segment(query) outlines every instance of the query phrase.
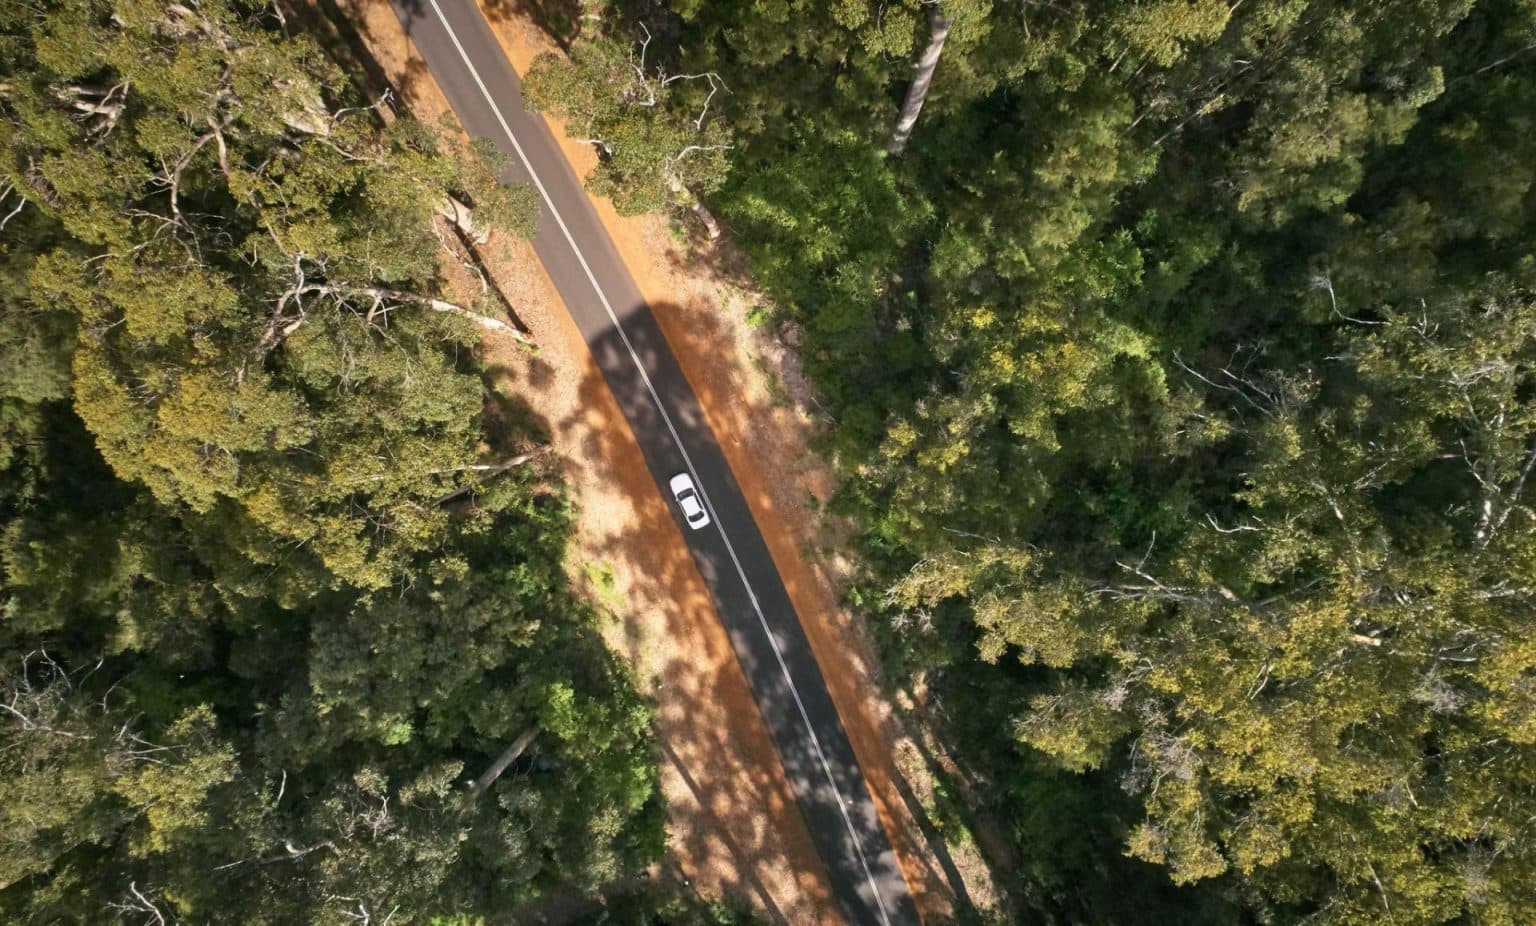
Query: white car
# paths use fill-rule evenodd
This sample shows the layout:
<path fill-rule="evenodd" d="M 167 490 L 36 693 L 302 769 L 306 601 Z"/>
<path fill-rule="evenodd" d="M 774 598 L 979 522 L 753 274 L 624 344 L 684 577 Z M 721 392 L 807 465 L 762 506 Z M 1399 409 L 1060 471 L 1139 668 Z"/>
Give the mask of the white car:
<path fill-rule="evenodd" d="M 689 473 L 678 473 L 670 479 L 669 486 L 673 496 L 681 509 L 688 524 L 694 530 L 700 529 L 710 524 L 710 518 L 704 507 L 702 498 L 699 494 Z"/>

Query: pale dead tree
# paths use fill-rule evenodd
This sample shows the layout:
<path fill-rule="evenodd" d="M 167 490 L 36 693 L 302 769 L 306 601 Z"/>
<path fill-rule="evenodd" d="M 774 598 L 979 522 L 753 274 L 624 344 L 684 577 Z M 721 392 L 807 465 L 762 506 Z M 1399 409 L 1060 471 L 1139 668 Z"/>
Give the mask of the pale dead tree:
<path fill-rule="evenodd" d="M 1382 326 L 1387 322 L 1377 321 L 1370 321 L 1347 315 L 1339 308 L 1336 293 L 1329 274 L 1325 272 L 1313 276 L 1309 282 L 1309 288 L 1326 292 L 1329 298 L 1332 312 L 1334 316 L 1342 320 L 1361 325 Z"/>
<path fill-rule="evenodd" d="M 630 66 L 635 73 L 639 86 L 625 91 L 624 100 L 641 106 L 652 107 L 658 104 L 657 88 L 665 88 L 675 83 L 702 80 L 707 82 L 709 91 L 692 122 L 695 132 L 702 133 L 713 101 L 720 92 L 731 92 L 717 72 L 669 75 L 659 69 L 655 78 L 646 75 L 645 54 L 652 37 L 642 22 L 640 26 L 645 35 L 637 57 L 631 52 Z M 702 152 L 730 150 L 733 146 L 728 144 L 692 144 L 663 159 L 662 174 L 667 187 L 703 224 L 711 241 L 718 239 L 721 233 L 719 222 L 699 198 L 689 189 L 677 170 L 678 165 L 690 155 Z M 607 139 L 596 138 L 584 140 L 597 146 L 610 158 L 615 153 L 612 145 Z"/>
<path fill-rule="evenodd" d="M 474 222 L 472 213 L 462 213 L 469 220 L 467 225 L 462 225 L 452 219 L 448 220 L 453 232 L 457 247 L 446 240 L 438 223 L 432 223 L 433 234 L 446 255 L 474 276 L 479 283 L 480 297 L 483 303 L 499 300 L 512 324 L 502 331 L 526 346 L 536 344 L 531 332 L 520 318 L 508 295 L 498 285 L 494 289 L 479 249 L 489 237 L 489 231 L 484 229 L 478 238 L 471 236 L 470 231 L 482 229 Z M 460 203 L 452 208 L 469 208 Z"/>
<path fill-rule="evenodd" d="M 283 122 L 298 138 L 284 138 L 295 148 L 300 140 L 308 140 L 332 149 L 348 161 L 373 164 L 387 168 L 392 166 L 385 154 L 382 142 L 376 138 L 370 139 L 368 147 L 361 150 L 350 148 L 338 141 L 337 127 L 348 117 L 361 115 L 374 117 L 379 123 L 387 123 L 393 116 L 393 94 L 387 87 L 372 104 L 362 107 L 344 107 L 333 112 L 327 109 L 317 89 L 306 84 L 303 88 L 305 95 L 297 108 L 284 111 Z"/>
<path fill-rule="evenodd" d="M 1339 525 L 1340 531 L 1349 542 L 1356 577 L 1363 579 L 1368 572 L 1358 535 L 1351 521 L 1345 514 L 1338 498 L 1328 485 L 1319 480 L 1312 480 L 1306 484 L 1317 493 L 1317 497 L 1327 506 Z"/>
<path fill-rule="evenodd" d="M 730 93 L 729 88 L 717 72 L 686 73 L 669 75 L 658 65 L 653 75 L 647 61 L 648 49 L 653 37 L 644 23 L 638 23 L 644 39 L 630 49 L 627 64 L 634 78 L 618 92 L 621 103 L 646 108 L 653 108 L 662 104 L 661 90 L 679 82 L 706 81 L 709 88 L 697 114 L 691 121 L 695 132 L 702 133 L 714 99 L 721 93 Z M 677 169 L 680 164 L 691 155 L 702 152 L 730 150 L 733 146 L 726 144 L 690 144 L 663 159 L 662 178 L 668 190 L 700 220 L 712 241 L 721 235 L 719 222 L 698 197 L 690 190 Z M 578 143 L 594 145 L 607 159 L 616 154 L 612 140 L 599 136 L 572 139 Z"/>
<path fill-rule="evenodd" d="M 71 739 L 85 739 L 81 734 L 58 729 L 27 713 L 18 704 L 20 697 L 17 690 L 13 688 L 10 703 L 6 704 L 0 704 L 0 709 L 15 718 L 26 732 L 39 732 L 54 736 Z"/>
<path fill-rule="evenodd" d="M 528 335 L 500 319 L 478 313 L 455 303 L 440 298 L 385 287 L 341 281 L 314 282 L 311 278 L 325 274 L 325 262 L 301 253 L 288 251 L 275 231 L 269 229 L 269 235 L 292 263 L 292 284 L 277 296 L 266 330 L 256 344 L 254 352 L 257 358 L 265 355 L 305 324 L 317 302 L 339 309 L 347 309 L 360 316 L 364 325 L 370 327 L 383 324 L 390 314 L 406 304 L 467 319 L 481 329 L 507 335 L 523 343 L 533 343 Z M 237 375 L 237 381 L 243 380 L 246 371 L 244 365 Z"/>
<path fill-rule="evenodd" d="M 1531 472 L 1536 465 L 1536 440 L 1528 446 L 1522 466 L 1512 485 L 1506 487 L 1480 474 L 1477 467 L 1468 459 L 1468 467 L 1485 492 L 1481 501 L 1479 520 L 1474 532 L 1475 541 L 1480 548 L 1486 548 L 1503 527 L 1514 512 L 1519 510 L 1534 518 L 1536 514 L 1527 506 L 1520 503 L 1520 499 Z"/>
<path fill-rule="evenodd" d="M 27 204 L 28 200 L 8 182 L 0 191 L 0 208 L 3 208 L 5 201 L 14 193 L 18 199 L 16 205 L 0 219 L 0 230 L 4 229 L 7 224 L 20 213 Z"/>
<path fill-rule="evenodd" d="M 478 473 L 480 478 L 479 482 L 469 483 L 434 500 L 432 505 L 440 506 L 469 493 L 486 480 L 493 478 L 520 466 L 525 465 L 551 452 L 553 447 L 547 445 L 519 454 L 499 464 L 470 466 L 461 470 Z"/>
<path fill-rule="evenodd" d="M 571 141 L 580 144 L 587 144 L 596 147 L 605 156 L 612 157 L 614 153 L 612 146 L 607 140 L 599 137 L 590 137 L 586 138 L 576 138 Z"/>
<path fill-rule="evenodd" d="M 928 42 L 914 66 L 914 79 L 910 85 L 891 140 L 886 151 L 893 157 L 898 157 L 903 154 L 926 98 L 949 31 L 949 22 L 940 10 L 937 0 L 928 3 L 930 31 Z"/>
<path fill-rule="evenodd" d="M 25 732 L 39 732 L 68 739 L 88 739 L 86 735 L 57 728 L 45 716 L 60 714 L 65 696 L 75 689 L 69 674 L 43 648 L 28 654 L 22 658 L 20 675 L 11 679 L 8 703 L 0 704 L 0 709 L 18 721 Z M 47 682 L 40 687 L 33 682 L 34 664 L 41 667 Z"/>
<path fill-rule="evenodd" d="M 730 93 L 722 78 L 715 72 L 705 72 L 694 74 L 685 74 L 660 77 L 660 84 L 664 87 L 679 81 L 707 80 L 711 90 L 701 106 L 700 112 L 693 121 L 695 131 L 701 132 L 712 101 L 717 94 L 722 91 Z"/>
<path fill-rule="evenodd" d="M 131 730 L 131 720 L 117 729 L 113 738 L 118 747 L 109 757 L 112 765 L 120 766 L 129 762 L 136 762 L 165 766 L 168 758 L 174 759 L 176 754 L 185 752 L 185 746 L 162 746 L 143 739 Z"/>
<path fill-rule="evenodd" d="M 1155 797 L 1162 783 L 1170 777 L 1178 781 L 1192 781 L 1198 775 L 1204 763 L 1195 747 L 1183 737 L 1158 726 L 1136 738 L 1130 749 L 1131 764 L 1121 779 L 1121 786 L 1129 793 L 1145 793 L 1149 798 Z"/>
<path fill-rule="evenodd" d="M 344 900 L 356 903 L 356 913 L 350 909 L 344 908 L 340 911 L 343 915 L 356 922 L 361 926 L 372 926 L 372 915 L 362 900 L 356 898 L 333 896 L 326 898 L 330 900 Z M 387 924 L 394 914 L 393 909 L 383 923 Z"/>
<path fill-rule="evenodd" d="M 350 115 L 371 114 L 386 118 L 393 112 L 394 95 L 392 89 L 386 87 L 371 105 L 356 107 L 344 107 L 328 115 L 330 125 L 333 129 L 342 119 Z"/>
<path fill-rule="evenodd" d="M 201 150 L 211 142 L 217 141 L 221 169 L 228 173 L 228 155 L 223 133 L 234 119 L 231 115 L 221 123 L 210 122 L 210 130 L 195 139 L 190 149 L 169 166 L 162 161 L 162 170 L 152 178 L 152 182 L 167 189 L 173 224 L 179 227 L 188 227 L 179 206 L 179 194 L 182 176 Z"/>
<path fill-rule="evenodd" d="M 489 230 L 482 227 L 475 222 L 472 206 L 451 194 L 445 193 L 434 206 L 435 211 L 449 222 L 474 247 L 483 246 L 489 239 Z"/>
<path fill-rule="evenodd" d="M 685 203 L 705 227 L 711 241 L 718 240 L 721 234 L 721 227 L 715 216 L 704 204 L 682 181 L 672 169 L 675 164 L 688 154 L 700 151 L 729 150 L 732 145 L 715 145 L 703 146 L 695 145 L 686 147 L 676 156 L 667 158 L 664 164 L 664 171 L 669 190 L 677 197 L 679 202 Z"/>
<path fill-rule="evenodd" d="M 638 24 L 644 35 L 644 39 L 640 44 L 637 56 L 633 48 L 630 53 L 630 66 L 636 76 L 636 83 L 626 90 L 624 100 L 647 108 L 657 105 L 655 89 L 646 75 L 646 54 L 653 37 L 643 22 Z M 633 94 L 644 92 L 646 96 L 643 101 Z"/>
<path fill-rule="evenodd" d="M 1250 373 L 1249 368 L 1262 352 L 1262 347 L 1249 350 L 1247 359 L 1239 369 L 1233 369 L 1239 354 L 1244 351 L 1240 348 L 1223 368 L 1209 375 L 1200 372 L 1188 365 L 1177 350 L 1171 355 L 1175 366 L 1200 382 L 1213 389 L 1239 397 L 1245 406 L 1271 419 L 1283 417 L 1308 398 L 1315 389 L 1314 380 L 1306 372 L 1296 377 L 1273 373 L 1266 376 Z M 1237 409 L 1241 417 L 1242 405 Z"/>
<path fill-rule="evenodd" d="M 482 329 L 508 335 L 524 343 L 532 343 L 531 338 L 511 325 L 496 318 L 478 313 L 457 304 L 439 298 L 420 295 L 398 290 L 375 287 L 360 287 L 349 289 L 344 287 L 336 291 L 344 295 L 356 295 L 374 299 L 374 304 L 365 320 L 370 323 L 384 313 L 391 310 L 386 304 L 390 302 L 416 305 L 432 311 L 454 315 L 468 320 Z"/>
<path fill-rule="evenodd" d="M 1262 532 L 1268 529 L 1262 519 L 1255 517 L 1252 524 L 1238 524 L 1231 527 L 1222 527 L 1217 521 L 1213 515 L 1208 513 L 1205 517 L 1207 524 L 1216 532 L 1222 534 L 1233 534 L 1247 532 Z"/>
<path fill-rule="evenodd" d="M 354 777 L 355 788 L 349 788 L 343 794 L 343 800 L 331 806 L 331 816 L 334 839 L 350 845 L 355 843 L 360 832 L 376 840 L 394 827 L 394 821 L 390 808 L 391 797 L 387 792 L 387 782 L 373 770 L 364 770 Z M 304 855 L 328 845 L 323 842 L 318 845 L 298 852 Z M 291 848 L 285 844 L 285 852 Z M 337 848 L 330 844 L 333 851 Z"/>
<path fill-rule="evenodd" d="M 143 916 L 142 923 L 166 926 L 167 920 L 156 904 L 137 888 L 136 882 L 130 882 L 129 896 L 121 901 L 108 903 L 107 908 L 123 915 L 138 914 Z"/>
<path fill-rule="evenodd" d="M 711 101 L 717 93 L 723 90 L 728 91 L 722 78 L 715 72 L 669 75 L 658 65 L 654 78 L 650 75 L 646 60 L 648 47 L 653 37 L 643 22 L 638 24 L 644 36 L 638 47 L 638 52 L 632 48 L 629 54 L 629 67 L 636 79 L 620 94 L 623 102 L 647 108 L 655 107 L 661 102 L 656 90 L 681 81 L 707 80 L 711 88 L 699 116 L 695 120 L 695 128 L 700 130 Z"/>
<path fill-rule="evenodd" d="M 474 782 L 467 784 L 472 798 L 477 798 L 484 794 L 495 782 L 523 753 L 532 742 L 539 732 L 539 727 L 535 724 L 520 734 Z"/>
<path fill-rule="evenodd" d="M 126 110 L 126 97 L 131 85 L 130 81 L 125 80 L 108 88 L 74 85 L 66 85 L 55 90 L 55 96 L 73 110 L 82 114 L 87 126 L 87 133 L 95 145 L 101 144 L 115 128 Z"/>
<path fill-rule="evenodd" d="M 684 147 L 676 154 L 670 156 L 664 160 L 669 172 L 688 156 L 695 153 L 703 152 L 731 150 L 734 146 L 729 144 L 722 144 L 702 145 L 696 144 Z"/>
<path fill-rule="evenodd" d="M 38 165 L 34 156 L 28 153 L 26 167 L 22 172 L 22 178 L 31 189 L 39 202 L 44 203 L 52 208 L 57 209 L 63 205 L 63 198 L 47 179 Z"/>
<path fill-rule="evenodd" d="M 388 794 L 378 795 L 379 805 L 363 812 L 359 815 L 358 819 L 367 830 L 372 838 L 376 839 L 393 825 L 393 821 L 389 808 L 390 798 Z"/>
<path fill-rule="evenodd" d="M 372 915 L 362 901 L 357 901 L 357 913 L 345 908 L 341 910 L 342 914 L 353 920 L 357 921 L 361 926 L 369 926 L 372 922 Z M 396 904 L 384 917 L 380 922 L 378 926 L 390 926 L 400 906 Z M 336 898 L 351 900 L 354 898 Z"/>
<path fill-rule="evenodd" d="M 1157 538 L 1155 532 L 1147 549 L 1140 561 L 1134 564 L 1117 560 L 1117 565 L 1124 571 L 1140 580 L 1136 583 L 1111 584 L 1104 583 L 1089 590 L 1092 595 L 1114 601 L 1137 600 L 1154 600 L 1220 607 L 1242 604 L 1239 598 L 1226 586 L 1218 586 L 1213 590 L 1203 590 L 1167 584 L 1152 575 L 1146 568 L 1154 550 Z"/>
<path fill-rule="evenodd" d="M 1385 912 L 1390 915 L 1391 908 L 1387 893 L 1377 873 L 1373 863 L 1367 860 L 1367 868 L 1370 873 L 1373 882 L 1378 892 Z"/>
<path fill-rule="evenodd" d="M 103 758 L 115 772 L 137 763 L 164 765 L 186 747 L 158 745 L 142 738 L 133 729 L 134 717 L 113 728 L 87 725 L 70 730 L 60 728 L 73 721 L 84 721 L 82 705 L 73 699 L 83 693 L 82 685 L 105 663 L 104 657 L 92 666 L 66 671 L 43 648 L 23 656 L 19 675 L 7 675 L 9 686 L 7 703 L 0 703 L 0 711 L 20 724 L 22 731 L 75 740 L 94 741 L 103 747 Z M 96 704 L 105 713 L 114 683 Z"/>
<path fill-rule="evenodd" d="M 247 865 L 265 866 L 280 862 L 297 860 L 305 857 L 314 852 L 324 849 L 336 852 L 336 846 L 332 841 L 328 840 L 300 849 L 289 838 L 282 841 L 282 851 L 265 857 L 258 855 L 217 866 L 213 871 L 224 871 Z"/>

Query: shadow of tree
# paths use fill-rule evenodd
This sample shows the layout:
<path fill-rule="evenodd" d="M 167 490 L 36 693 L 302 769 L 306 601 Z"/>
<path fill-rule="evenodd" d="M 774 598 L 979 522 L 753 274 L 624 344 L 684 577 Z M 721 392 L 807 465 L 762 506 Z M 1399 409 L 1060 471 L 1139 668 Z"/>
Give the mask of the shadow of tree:
<path fill-rule="evenodd" d="M 602 375 L 587 362 L 576 382 L 563 382 L 552 365 L 527 352 L 505 351 L 487 373 L 514 397 L 495 400 L 495 413 L 519 421 L 536 418 L 570 469 L 581 470 L 572 482 L 608 486 L 627 501 L 633 517 L 604 521 L 588 550 L 598 559 L 622 563 L 634 580 L 626 589 L 630 611 L 621 631 L 631 662 L 651 674 L 670 801 L 690 800 L 698 807 L 686 830 L 674 826 L 675 848 L 685 873 L 712 880 L 724 894 L 747 899 L 785 923 L 827 919 L 835 905 L 808 826 L 783 778 L 782 767 L 809 769 L 814 758 L 797 749 L 776 750 L 762 718 L 787 718 L 793 710 L 782 689 L 755 703 L 704 582 L 719 567 L 693 559 L 630 430 L 654 434 L 664 426 L 636 383 L 618 390 L 630 399 L 621 408 Z M 864 749 L 862 769 L 876 800 L 906 808 L 911 831 L 892 834 L 893 840 L 928 849 L 902 853 L 914 891 L 964 898 L 964 889 L 940 834 L 887 755 L 871 755 Z M 688 376 L 662 377 L 661 392 L 669 407 L 683 409 L 675 425 L 696 440 L 723 414 L 733 419 L 736 433 L 773 420 L 773 408 L 744 401 L 726 385 L 690 390 Z M 632 334 L 636 349 L 649 366 L 673 361 L 663 330 L 686 316 L 688 349 L 707 364 L 714 346 L 728 351 L 730 335 L 714 318 L 670 304 L 656 304 L 648 314 L 664 322 Z M 846 688 L 873 684 L 879 673 L 869 652 L 842 652 L 825 639 L 791 642 L 791 648 L 812 649 L 828 669 L 828 682 Z M 544 395 L 555 389 L 575 390 L 574 411 L 547 420 L 516 394 Z M 431 78 L 419 58 L 406 54 L 393 74 L 393 87 L 403 96 Z M 579 9 L 579 4 L 531 4 L 523 0 L 484 0 L 482 7 L 491 16 L 537 15 L 525 7 Z M 609 370 L 630 364 L 611 335 L 592 344 L 592 354 Z M 778 507 L 770 492 L 744 485 L 755 511 L 773 513 Z M 811 794 L 813 824 L 821 831 L 837 807 Z M 342 22 L 363 22 L 341 18 L 359 0 L 316 0 Z M 388 40 L 361 24 L 352 34 L 361 47 Z M 872 721 L 891 743 L 901 734 L 892 715 Z M 395 0 L 403 19 L 422 14 L 425 0 Z M 846 782 L 854 776 L 850 756 L 834 756 L 835 773 Z M 547 345 L 569 335 L 541 328 L 529 318 L 536 338 Z M 845 626 L 856 618 L 839 612 L 829 618 Z M 749 510 L 734 512 L 731 519 L 757 520 Z M 878 820 L 857 821 L 867 832 Z M 367 78 L 390 85 L 383 73 Z M 642 306 L 629 306 L 622 314 L 641 312 Z"/>
<path fill-rule="evenodd" d="M 602 377 L 589 365 L 577 384 L 576 412 L 564 418 L 537 422 L 550 433 L 566 465 L 575 484 L 605 486 L 633 501 L 635 519 L 614 525 L 587 547 L 589 557 L 621 565 L 623 574 L 642 578 L 627 588 L 629 613 L 620 626 L 621 644 L 643 690 L 655 700 L 657 732 L 669 802 L 694 804 L 682 817 L 687 826 L 672 826 L 672 851 L 685 878 L 766 912 L 777 923 L 819 921 L 832 902 L 815 849 L 782 776 L 774 750 L 698 572 Z M 491 369 L 502 391 L 533 390 L 535 380 L 550 375 L 539 356 L 512 356 Z"/>
<path fill-rule="evenodd" d="M 419 82 L 430 82 L 432 79 L 421 59 L 411 56 L 391 75 L 369 49 L 379 47 L 379 40 L 389 38 L 374 35 L 365 17 L 360 15 L 359 0 L 311 0 L 311 3 L 291 2 L 286 4 L 292 11 L 292 18 L 334 55 L 353 68 L 351 76 L 368 99 L 376 99 L 386 91 L 390 92 L 399 105 L 412 94 Z M 425 4 L 424 0 L 399 0 L 401 8 L 413 15 L 422 15 Z"/>
<path fill-rule="evenodd" d="M 547 37 L 568 54 L 572 44 L 582 34 L 584 23 L 585 5 L 579 0 L 482 0 L 481 8 L 488 20 L 494 22 L 514 19 L 521 15 L 533 21 Z"/>
<path fill-rule="evenodd" d="M 792 921 L 756 871 L 776 853 L 762 851 L 768 844 L 786 839 L 804 849 L 796 859 L 817 857 L 803 817 L 777 777 L 779 762 L 804 773 L 817 759 L 793 746 L 775 750 L 761 719 L 765 715 L 789 726 L 798 723 L 785 693 L 754 701 L 701 578 L 711 574 L 710 563 L 693 563 L 669 506 L 664 502 L 628 429 L 656 432 L 666 427 L 641 388 L 623 390 L 630 398 L 618 407 L 607 382 L 590 367 L 580 383 L 580 413 L 548 425 L 569 465 L 601 468 L 598 480 L 615 485 L 630 499 L 641 521 L 607 533 L 594 551 L 606 561 L 626 563 L 629 574 L 646 576 L 648 588 L 629 590 L 631 612 L 660 614 L 664 639 L 697 641 L 708 634 L 707 659 L 670 659 L 654 665 L 659 733 L 665 757 L 692 799 L 710 825 L 679 835 L 678 851 L 692 859 L 728 857 L 737 877 L 720 885 L 729 895 L 744 894 L 785 922 Z M 904 838 L 926 845 L 926 851 L 905 854 L 922 868 L 903 872 L 921 882 L 913 886 L 970 905 L 967 891 L 942 836 L 904 778 L 889 761 L 864 762 L 860 767 L 882 799 L 900 802 L 917 830 Z M 674 421 L 686 441 L 708 426 L 704 413 L 684 395 L 686 378 L 654 377 L 664 403 L 680 410 Z M 634 349 L 651 370 L 663 361 L 660 329 L 628 328 Z M 633 665 L 648 663 L 642 621 L 632 618 L 624 623 L 624 642 Z M 594 344 L 593 353 L 610 367 L 629 365 L 626 348 L 605 337 Z M 707 318 L 690 334 L 696 344 L 728 336 Z M 810 814 L 822 830 L 842 828 L 824 805 Z M 823 663 L 831 673 L 867 676 L 870 666 Z M 853 778 L 852 766 L 832 757 L 838 778 Z M 677 316 L 680 307 L 661 303 L 652 309 L 656 316 Z M 770 408 L 746 408 L 748 417 L 767 418 Z M 777 836 L 762 829 L 761 820 L 776 819 Z M 753 756 L 748 765 L 726 755 L 745 751 Z M 866 839 L 879 821 L 862 820 Z M 743 832 L 743 816 L 760 822 Z M 772 499 L 757 499 L 771 509 Z"/>

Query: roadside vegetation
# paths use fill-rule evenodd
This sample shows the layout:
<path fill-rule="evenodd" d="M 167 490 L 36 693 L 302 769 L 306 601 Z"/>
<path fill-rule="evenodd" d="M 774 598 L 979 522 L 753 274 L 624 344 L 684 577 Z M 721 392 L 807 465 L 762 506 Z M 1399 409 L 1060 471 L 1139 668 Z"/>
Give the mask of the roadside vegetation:
<path fill-rule="evenodd" d="M 679 885 L 653 884 L 639 890 L 607 898 L 601 909 L 587 916 L 580 916 L 572 920 L 570 926 L 760 926 L 762 920 L 722 902 L 706 900 Z"/>
<path fill-rule="evenodd" d="M 597 634 L 593 609 L 570 589 L 563 561 L 572 516 L 538 433 L 486 433 L 478 338 L 514 336 L 495 304 L 458 303 L 440 288 L 441 235 L 532 229 L 527 191 L 497 185 L 495 159 L 446 139 L 365 96 L 321 50 L 264 2 L 52 0 L 0 6 L 0 697 L 0 920 L 14 922 L 410 923 L 502 912 L 553 887 L 590 889 L 643 868 L 660 856 L 663 836 L 648 709 Z"/>
<path fill-rule="evenodd" d="M 1022 922 L 1517 923 L 1536 907 L 1536 641 L 1528 617 L 1536 598 L 1536 257 L 1536 5 L 1528 0 L 1297 0 L 1005 3 L 988 0 L 732 4 L 612 4 L 574 40 L 574 65 L 547 59 L 532 94 L 592 133 L 606 160 L 597 187 L 637 206 L 702 201 L 732 233 L 754 278 L 783 308 L 773 323 L 795 340 L 829 413 L 824 447 L 845 478 L 833 508 L 858 524 L 868 573 L 853 599 L 871 612 L 897 682 L 911 690 L 977 785 L 957 792 L 971 818 L 1002 830 L 1012 867 L 999 875 Z"/>

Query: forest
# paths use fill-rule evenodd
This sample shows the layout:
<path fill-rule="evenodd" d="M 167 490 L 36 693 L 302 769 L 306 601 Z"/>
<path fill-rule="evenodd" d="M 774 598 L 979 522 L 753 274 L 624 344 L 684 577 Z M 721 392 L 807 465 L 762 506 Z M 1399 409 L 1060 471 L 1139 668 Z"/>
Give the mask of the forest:
<path fill-rule="evenodd" d="M 498 185 L 499 164 L 485 152 L 396 114 L 273 5 L 239 0 L 53 0 L 0 4 L 0 680 L 0 922 L 471 923 L 553 889 L 590 888 L 645 868 L 664 843 L 648 707 L 598 635 L 592 606 L 572 589 L 563 564 L 573 513 L 540 433 L 490 425 L 476 341 L 499 325 L 493 306 L 455 304 L 442 289 L 435 214 L 529 234 L 534 219 L 527 190 Z"/>
<path fill-rule="evenodd" d="M 961 794 L 957 839 L 993 830 L 1012 918 L 1022 922 L 1522 923 L 1536 911 L 1536 515 L 1528 482 L 1536 461 L 1536 7 L 1530 0 L 781 0 L 758 3 L 616 1 L 598 27 L 572 17 L 570 60 L 546 57 L 528 78 L 530 97 L 593 136 L 605 159 L 591 186 L 634 208 L 706 209 L 741 251 L 746 273 L 776 301 L 773 330 L 798 348 L 829 419 L 822 445 L 844 479 L 835 510 L 857 524 L 865 575 L 848 597 L 879 633 L 892 685 L 920 695 L 917 720 L 941 726 L 980 785 Z"/>
<path fill-rule="evenodd" d="M 569 55 L 542 57 L 525 77 L 529 103 L 565 117 L 603 158 L 588 185 L 628 213 L 663 210 L 725 244 L 707 251 L 771 298 L 770 331 L 798 350 L 826 420 L 819 446 L 842 478 L 831 512 L 854 525 L 860 571 L 846 597 L 879 639 L 887 675 L 968 774 L 944 785 L 943 835 L 981 846 L 1005 896 L 996 921 L 1037 923 L 1520 924 L 1536 910 L 1536 404 L 1536 0 L 529 0 Z M 532 233 L 532 197 L 498 182 L 493 153 L 405 117 L 279 7 L 253 0 L 29 0 L 0 6 L 0 921 L 474 922 L 556 889 L 595 887 L 644 869 L 665 850 L 649 709 L 564 570 L 573 512 L 542 434 L 492 421 L 476 342 L 499 324 L 494 304 L 455 303 L 440 275 L 442 221 Z M 642 899 L 604 914 L 611 921 L 732 920 L 727 912 Z"/>

